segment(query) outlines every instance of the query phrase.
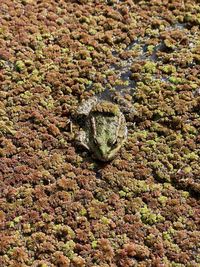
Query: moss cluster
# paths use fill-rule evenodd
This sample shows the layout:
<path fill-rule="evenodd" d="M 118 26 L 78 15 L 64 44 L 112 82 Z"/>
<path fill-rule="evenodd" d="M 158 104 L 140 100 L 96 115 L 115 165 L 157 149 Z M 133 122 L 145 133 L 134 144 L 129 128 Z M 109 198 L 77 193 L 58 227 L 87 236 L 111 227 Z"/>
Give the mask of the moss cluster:
<path fill-rule="evenodd" d="M 113 114 L 114 115 L 118 115 L 120 111 L 118 105 L 114 104 L 110 102 L 104 101 L 103 101 L 99 103 L 92 108 L 92 112 L 107 113 Z"/>

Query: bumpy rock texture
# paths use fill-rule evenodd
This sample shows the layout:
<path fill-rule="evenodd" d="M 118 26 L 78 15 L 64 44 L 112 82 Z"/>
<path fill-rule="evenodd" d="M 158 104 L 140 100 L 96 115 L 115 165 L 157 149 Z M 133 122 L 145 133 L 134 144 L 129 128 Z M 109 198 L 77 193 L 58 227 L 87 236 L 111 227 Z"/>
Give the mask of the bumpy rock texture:
<path fill-rule="evenodd" d="M 199 266 L 200 260 L 198 252 L 200 239 L 199 224 L 200 158 L 200 40 L 200 9 L 198 1 L 193 0 L 109 1 L 1 0 L 0 15 L 0 193 L 0 266 L 24 267 L 29 266 L 41 267 L 110 266 L 173 266 Z M 130 136 L 118 157 L 108 164 L 102 164 L 91 159 L 90 155 L 74 148 L 67 121 L 82 100 L 94 95 L 109 98 L 112 93 L 118 103 L 125 99 L 136 112 L 126 113 Z"/>

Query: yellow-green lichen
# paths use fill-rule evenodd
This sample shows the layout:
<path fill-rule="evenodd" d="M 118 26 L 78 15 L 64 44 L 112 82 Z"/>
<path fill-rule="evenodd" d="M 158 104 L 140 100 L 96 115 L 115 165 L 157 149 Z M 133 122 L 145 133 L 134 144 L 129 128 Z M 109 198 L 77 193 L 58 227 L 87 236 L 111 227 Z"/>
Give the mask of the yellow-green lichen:
<path fill-rule="evenodd" d="M 159 222 L 162 222 L 166 219 L 160 214 L 156 214 L 152 212 L 153 211 L 146 206 L 148 205 L 144 205 L 144 207 L 140 209 L 141 219 L 144 223 L 151 225 L 155 224 Z"/>

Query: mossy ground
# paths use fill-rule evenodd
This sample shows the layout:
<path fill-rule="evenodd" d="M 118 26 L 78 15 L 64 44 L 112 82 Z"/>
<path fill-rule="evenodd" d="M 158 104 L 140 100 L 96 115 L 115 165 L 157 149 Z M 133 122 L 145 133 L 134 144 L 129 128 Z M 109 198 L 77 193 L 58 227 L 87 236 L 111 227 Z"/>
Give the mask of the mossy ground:
<path fill-rule="evenodd" d="M 41 267 L 108 266 L 178 266 L 199 266 L 200 260 L 198 252 L 200 236 L 199 228 L 200 156 L 200 78 L 199 74 L 200 52 L 199 16 L 200 12 L 198 1 L 192 0 L 184 1 L 174 0 L 134 1 L 130 0 L 118 1 L 64 1 L 2 0 L 0 10 L 0 180 L 1 193 L 0 206 L 0 266 L 24 267 L 29 266 Z M 133 111 L 126 114 L 129 131 L 128 139 L 117 158 L 108 164 L 104 164 L 94 161 L 88 153 L 77 151 L 73 144 L 72 135 L 69 130 L 68 120 L 81 101 L 93 95 L 108 98 L 114 94 L 114 100 L 123 105 L 124 100 Z"/>

